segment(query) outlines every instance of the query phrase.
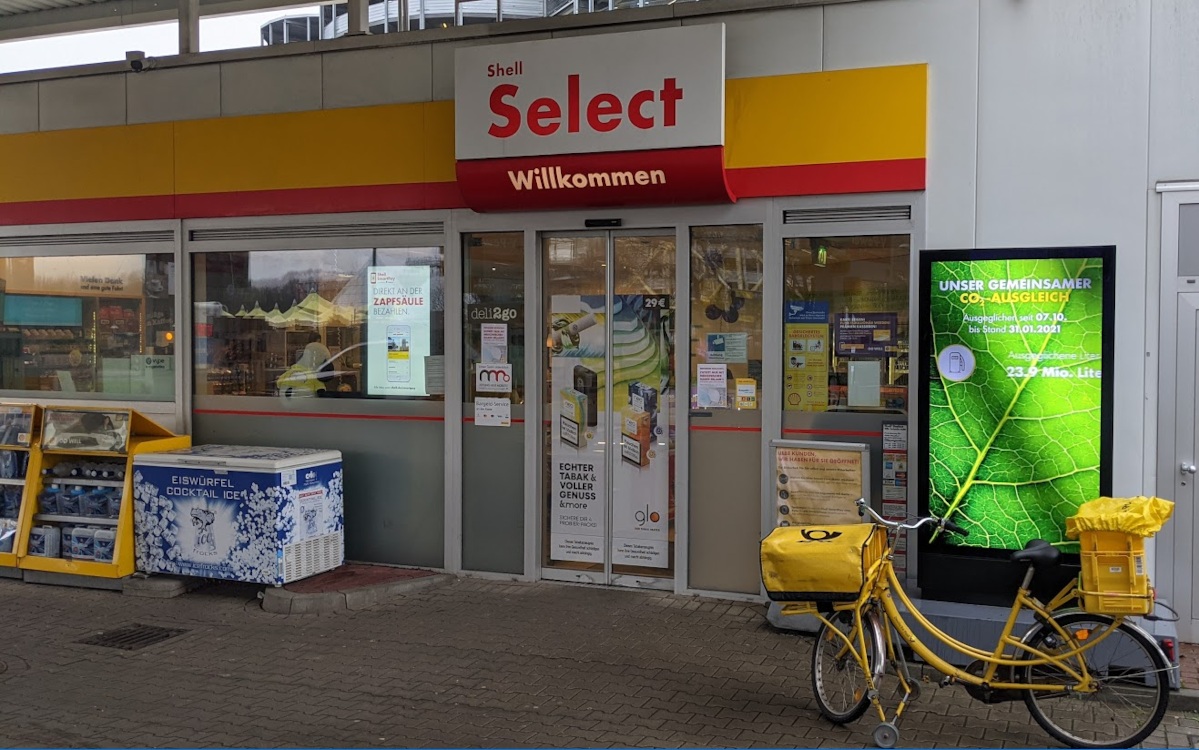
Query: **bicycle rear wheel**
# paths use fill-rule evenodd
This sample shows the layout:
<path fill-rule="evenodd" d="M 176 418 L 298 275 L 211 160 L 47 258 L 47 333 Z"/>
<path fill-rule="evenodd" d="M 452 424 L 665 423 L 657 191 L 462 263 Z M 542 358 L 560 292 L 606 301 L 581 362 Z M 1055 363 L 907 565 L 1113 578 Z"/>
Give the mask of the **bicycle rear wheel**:
<path fill-rule="evenodd" d="M 1126 748 L 1140 743 L 1157 728 L 1167 708 L 1169 693 L 1168 665 L 1158 645 L 1137 628 L 1122 623 L 1095 646 L 1068 660 L 1067 666 L 1078 671 L 1085 662 L 1087 673 L 1098 682 L 1095 692 L 1027 690 L 1024 696 L 1028 710 L 1042 728 L 1061 743 L 1080 748 Z M 1106 631 L 1115 620 L 1110 617 L 1079 612 L 1054 616 L 1054 620 L 1076 643 L 1070 644 L 1049 625 L 1042 625 L 1026 639 L 1027 644 L 1048 653 L 1067 652 Z M 1077 681 L 1060 667 L 1046 664 L 1024 667 L 1022 682 L 1038 684 L 1077 685 Z"/>
<path fill-rule="evenodd" d="M 841 725 L 858 719 L 868 708 L 870 701 L 866 676 L 858 660 L 842 638 L 826 624 L 822 624 L 813 647 L 812 672 L 813 691 L 821 714 L 830 721 Z M 866 663 L 874 676 L 876 688 L 882 676 L 885 659 L 885 647 L 882 630 L 874 612 L 863 614 L 862 622 L 865 634 Z M 835 612 L 828 620 L 858 648 L 859 642 L 852 611 Z"/>

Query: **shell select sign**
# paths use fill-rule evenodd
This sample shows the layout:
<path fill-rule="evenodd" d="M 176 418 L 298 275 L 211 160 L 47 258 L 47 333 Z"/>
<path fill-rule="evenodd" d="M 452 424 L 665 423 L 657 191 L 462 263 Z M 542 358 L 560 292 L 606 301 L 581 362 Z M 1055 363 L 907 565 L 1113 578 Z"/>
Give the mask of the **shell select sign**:
<path fill-rule="evenodd" d="M 456 159 L 466 160 L 715 146 L 724 144 L 725 55 L 723 23 L 593 36 L 464 48 L 456 51 L 455 74 Z"/>

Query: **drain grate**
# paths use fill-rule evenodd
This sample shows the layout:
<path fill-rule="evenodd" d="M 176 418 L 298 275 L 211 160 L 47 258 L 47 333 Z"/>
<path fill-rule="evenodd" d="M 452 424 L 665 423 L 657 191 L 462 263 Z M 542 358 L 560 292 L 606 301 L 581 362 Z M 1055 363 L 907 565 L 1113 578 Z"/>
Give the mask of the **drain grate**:
<path fill-rule="evenodd" d="M 180 635 L 189 631 L 182 629 L 175 629 L 143 624 L 135 624 L 110 631 L 104 631 L 75 642 L 81 644 L 120 649 L 128 651 L 138 650 L 167 640 Z"/>

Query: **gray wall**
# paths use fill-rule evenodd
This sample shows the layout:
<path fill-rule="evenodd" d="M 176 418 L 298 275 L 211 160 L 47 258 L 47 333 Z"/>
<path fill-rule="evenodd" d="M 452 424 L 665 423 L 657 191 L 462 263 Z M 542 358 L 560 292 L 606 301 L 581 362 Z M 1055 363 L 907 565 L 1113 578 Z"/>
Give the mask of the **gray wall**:
<path fill-rule="evenodd" d="M 444 567 L 444 422 L 431 420 L 405 421 L 382 419 L 330 418 L 305 417 L 296 412 L 286 416 L 260 416 L 241 414 L 211 414 L 199 412 L 193 418 L 193 443 L 302 447 L 340 450 L 343 455 L 347 559 L 424 567 Z M 245 399 L 222 398 L 226 408 L 250 410 L 256 407 Z"/>

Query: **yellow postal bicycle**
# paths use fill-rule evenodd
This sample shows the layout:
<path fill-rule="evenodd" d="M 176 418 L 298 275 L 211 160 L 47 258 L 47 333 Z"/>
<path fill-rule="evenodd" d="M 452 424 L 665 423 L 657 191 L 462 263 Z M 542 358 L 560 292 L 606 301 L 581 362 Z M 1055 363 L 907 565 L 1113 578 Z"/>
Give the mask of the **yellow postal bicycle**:
<path fill-rule="evenodd" d="M 972 697 L 990 703 L 1022 699 L 1036 722 L 1058 741 L 1079 748 L 1124 748 L 1143 742 L 1161 722 L 1169 700 L 1169 671 L 1173 668 L 1154 639 L 1122 614 L 1095 613 L 1098 592 L 1105 594 L 1106 608 L 1145 614 L 1151 605 L 1152 595 L 1086 591 L 1074 580 L 1047 603 L 1039 602 L 1029 591 L 1036 572 L 1058 564 L 1059 549 L 1039 539 L 1011 555 L 1012 562 L 1029 566 L 997 644 L 988 651 L 955 640 L 928 620 L 905 593 L 891 563 L 897 532 L 935 525 L 943 532 L 966 534 L 956 523 L 929 517 L 906 523 L 885 520 L 859 499 L 859 514 L 869 513 L 874 522 L 849 526 L 778 529 L 763 541 L 763 580 L 772 599 L 791 602 L 783 606 L 783 614 L 814 614 L 821 622 L 812 653 L 812 685 L 821 714 L 838 725 L 858 720 L 872 706 L 881 721 L 872 734 L 878 747 L 893 748 L 899 740 L 897 725 L 907 706 L 919 696 L 919 682 L 912 677 L 901 644 L 945 676 L 940 685 L 962 684 Z M 829 582 L 837 563 L 821 564 L 821 550 L 836 551 L 839 541 L 860 563 L 856 581 Z M 936 641 L 973 661 L 965 669 L 954 666 L 923 642 L 909 624 L 909 618 Z M 882 687 L 888 664 L 899 682 L 892 694 L 899 699 L 889 716 L 882 702 Z M 1016 636 L 1017 617 L 1027 609 L 1036 621 L 1023 635 Z M 797 585 L 788 575 L 813 578 Z"/>

